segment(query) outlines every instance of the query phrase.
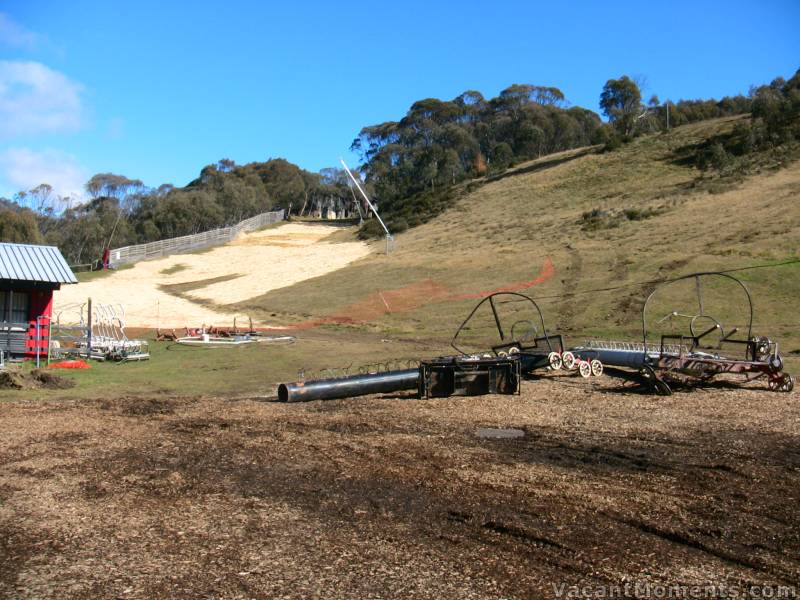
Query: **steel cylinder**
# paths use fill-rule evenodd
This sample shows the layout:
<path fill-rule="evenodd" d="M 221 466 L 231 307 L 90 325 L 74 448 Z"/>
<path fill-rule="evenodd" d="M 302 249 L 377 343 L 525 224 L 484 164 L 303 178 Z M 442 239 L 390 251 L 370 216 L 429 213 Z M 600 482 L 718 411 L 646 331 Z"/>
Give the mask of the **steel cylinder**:
<path fill-rule="evenodd" d="M 642 368 L 645 364 L 647 355 L 642 350 L 608 349 L 583 348 L 575 348 L 570 351 L 577 357 L 584 360 L 598 359 L 605 365 L 638 369 Z"/>
<path fill-rule="evenodd" d="M 341 378 L 279 384 L 278 390 L 278 400 L 284 402 L 292 402 L 346 398 L 371 394 L 417 389 L 419 385 L 419 369 L 410 369 L 363 375 L 357 375 Z"/>

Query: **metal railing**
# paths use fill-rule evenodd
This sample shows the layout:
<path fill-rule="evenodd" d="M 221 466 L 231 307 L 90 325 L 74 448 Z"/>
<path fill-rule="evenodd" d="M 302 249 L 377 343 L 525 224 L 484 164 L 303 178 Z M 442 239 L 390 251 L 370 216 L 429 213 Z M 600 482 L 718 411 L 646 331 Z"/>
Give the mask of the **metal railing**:
<path fill-rule="evenodd" d="M 253 231 L 267 225 L 284 220 L 284 210 L 258 214 L 233 226 L 208 231 L 197 234 L 184 236 L 118 248 L 110 250 L 110 262 L 112 266 L 131 263 L 221 244 L 227 243 L 243 232 Z"/>
<path fill-rule="evenodd" d="M 591 339 L 586 341 L 584 347 L 588 349 L 617 350 L 635 352 L 660 352 L 678 354 L 688 352 L 688 348 L 684 345 L 676 344 L 671 344 L 649 343 L 645 345 L 643 342 L 633 341 L 622 341 L 600 340 Z"/>

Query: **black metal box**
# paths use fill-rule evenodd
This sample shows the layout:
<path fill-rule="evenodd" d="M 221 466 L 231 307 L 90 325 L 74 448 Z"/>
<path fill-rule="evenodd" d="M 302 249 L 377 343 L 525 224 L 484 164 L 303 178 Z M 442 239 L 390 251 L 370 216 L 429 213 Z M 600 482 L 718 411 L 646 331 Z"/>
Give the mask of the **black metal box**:
<path fill-rule="evenodd" d="M 465 356 L 435 359 L 421 362 L 419 369 L 419 395 L 426 398 L 437 397 L 446 397 L 454 395 L 471 396 L 495 393 L 500 394 L 518 394 L 520 390 L 520 361 L 515 357 L 474 357 Z"/>

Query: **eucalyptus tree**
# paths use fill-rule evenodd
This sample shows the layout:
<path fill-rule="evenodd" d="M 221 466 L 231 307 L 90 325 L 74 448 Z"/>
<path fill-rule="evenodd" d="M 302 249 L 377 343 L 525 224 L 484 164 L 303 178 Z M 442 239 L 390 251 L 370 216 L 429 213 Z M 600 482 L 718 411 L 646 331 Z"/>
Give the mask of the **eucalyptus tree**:
<path fill-rule="evenodd" d="M 624 75 L 619 79 L 609 79 L 603 88 L 600 98 L 600 107 L 618 133 L 625 136 L 631 136 L 634 132 L 637 118 L 642 111 L 641 94 L 639 87 L 630 77 Z"/>

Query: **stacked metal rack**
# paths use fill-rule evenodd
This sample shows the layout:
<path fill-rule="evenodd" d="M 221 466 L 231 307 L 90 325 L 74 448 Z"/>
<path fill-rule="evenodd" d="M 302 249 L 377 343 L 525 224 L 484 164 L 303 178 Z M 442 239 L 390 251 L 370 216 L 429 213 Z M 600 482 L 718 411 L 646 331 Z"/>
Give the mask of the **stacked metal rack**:
<path fill-rule="evenodd" d="M 52 338 L 54 342 L 53 354 L 60 357 L 71 356 L 82 358 L 89 358 L 101 361 L 127 362 L 146 360 L 150 358 L 148 341 L 128 338 L 125 330 L 124 309 L 121 305 L 109 305 L 94 303 L 90 299 L 85 303 L 65 306 L 60 310 L 52 324 Z"/>

